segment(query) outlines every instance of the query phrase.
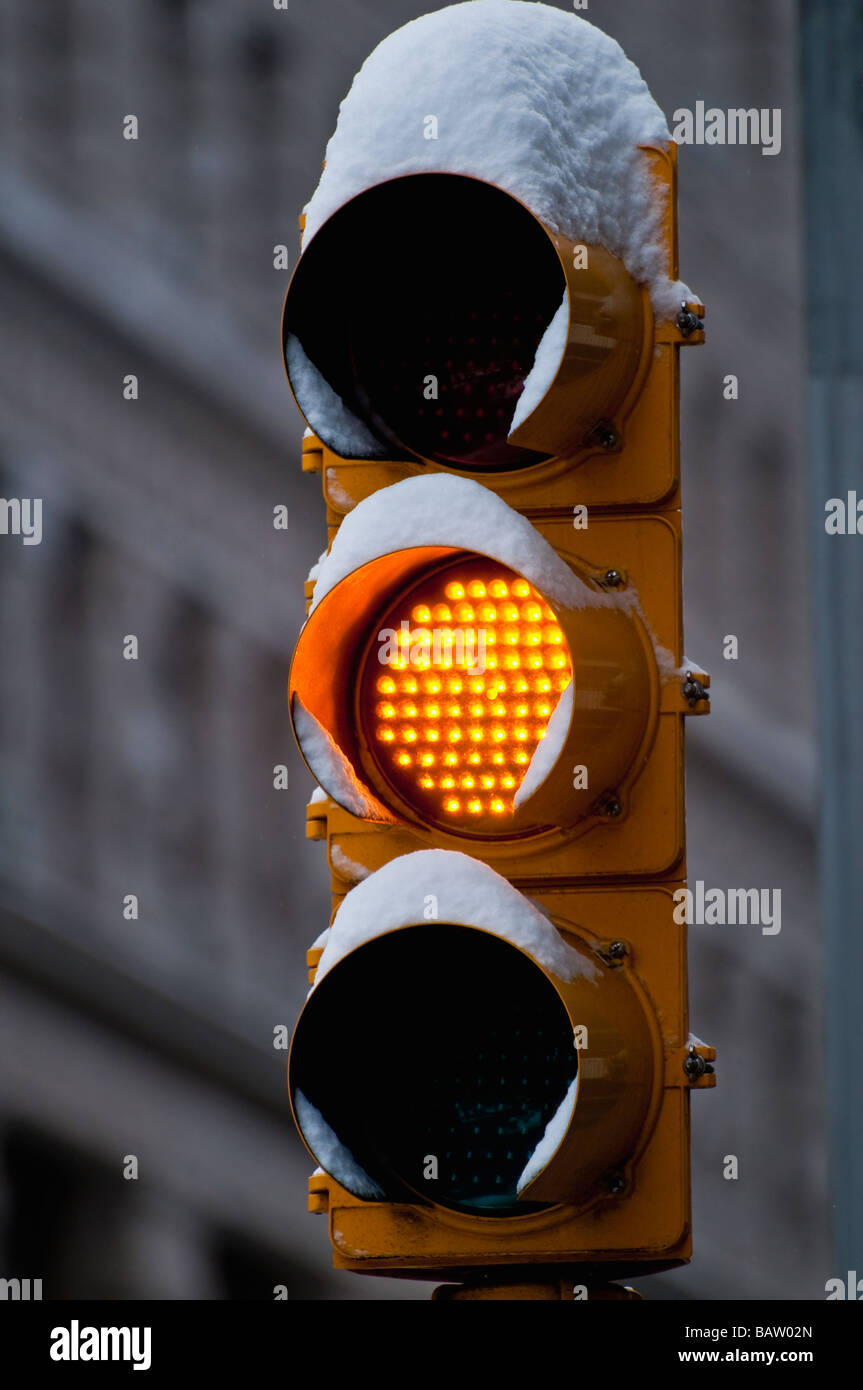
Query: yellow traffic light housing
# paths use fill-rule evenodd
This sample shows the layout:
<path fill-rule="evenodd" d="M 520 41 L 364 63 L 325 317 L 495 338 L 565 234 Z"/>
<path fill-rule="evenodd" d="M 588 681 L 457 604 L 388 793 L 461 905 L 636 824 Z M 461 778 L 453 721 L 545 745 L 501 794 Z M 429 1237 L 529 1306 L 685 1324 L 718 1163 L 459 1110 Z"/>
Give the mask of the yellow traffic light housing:
<path fill-rule="evenodd" d="M 297 742 L 320 788 L 308 808 L 308 836 L 325 841 L 332 874 L 333 923 L 308 954 L 312 989 L 292 1040 L 288 1081 L 297 1125 L 322 1172 L 310 1178 L 310 1209 L 328 1213 L 336 1265 L 357 1272 L 466 1280 L 494 1269 L 551 1279 L 663 1269 L 690 1256 L 689 1090 L 712 1085 L 713 1050 L 688 1034 L 686 928 L 674 920 L 674 893 L 685 885 L 683 717 L 708 712 L 707 676 L 684 661 L 678 431 L 679 347 L 702 341 L 702 307 L 689 298 L 663 313 L 611 246 L 573 239 L 520 198 L 473 173 L 394 169 L 343 202 L 316 228 L 294 272 L 283 311 L 283 346 L 290 386 L 308 424 L 302 467 L 323 473 L 329 549 L 306 588 L 310 611 L 291 664 L 288 699 Z M 669 283 L 677 281 L 675 145 L 651 140 L 633 149 L 654 201 L 658 256 Z"/>

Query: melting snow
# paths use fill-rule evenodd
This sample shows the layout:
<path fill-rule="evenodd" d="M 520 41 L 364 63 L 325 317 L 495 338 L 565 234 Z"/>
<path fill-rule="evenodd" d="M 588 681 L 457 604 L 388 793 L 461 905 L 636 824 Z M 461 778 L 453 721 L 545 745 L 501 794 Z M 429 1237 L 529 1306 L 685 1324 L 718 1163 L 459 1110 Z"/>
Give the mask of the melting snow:
<path fill-rule="evenodd" d="M 371 560 L 393 551 L 422 546 L 449 546 L 482 554 L 502 562 L 533 583 L 549 602 L 573 607 L 604 606 L 607 597 L 588 589 L 527 520 L 490 491 L 474 481 L 445 473 L 408 479 L 382 489 L 360 502 L 341 524 L 328 555 L 319 566 L 311 610 L 347 575 Z"/>
<path fill-rule="evenodd" d="M 523 950 L 548 971 L 569 982 L 579 976 L 597 978 L 599 971 L 568 945 L 546 916 L 491 868 L 463 854 L 444 850 L 425 850 L 402 856 L 376 871 L 349 892 L 336 913 L 316 974 L 313 990 L 336 963 L 365 942 L 391 930 L 432 921 L 480 928 L 503 938 Z"/>
<path fill-rule="evenodd" d="M 392 819 L 376 799 L 371 796 L 357 780 L 351 764 L 327 732 L 295 694 L 292 703 L 292 715 L 295 732 L 304 757 L 313 774 L 330 796 L 346 809 L 358 817 L 375 820 L 388 820 Z"/>
<path fill-rule="evenodd" d="M 560 1145 L 569 1127 L 575 1107 L 577 1087 L 577 1076 L 571 1084 L 566 1095 L 555 1113 L 548 1122 L 542 1139 L 532 1153 L 518 1181 L 517 1190 L 519 1195 L 549 1163 Z"/>
<path fill-rule="evenodd" d="M 330 855 L 332 867 L 340 876 L 350 881 L 355 882 L 365 879 L 369 875 L 370 870 L 352 860 L 335 844 L 331 844 Z"/>
<path fill-rule="evenodd" d="M 369 1200 L 381 1199 L 384 1193 L 353 1157 L 349 1150 L 343 1145 L 321 1114 L 299 1089 L 294 1098 L 295 1111 L 305 1140 L 323 1170 L 354 1195 Z"/>
<path fill-rule="evenodd" d="M 342 457 L 379 458 L 386 456 L 382 446 L 366 427 L 346 406 L 308 357 L 295 335 L 289 335 L 286 345 L 286 361 L 291 385 L 301 410 L 307 418 L 313 415 L 322 421 L 326 419 L 328 444 Z"/>
<path fill-rule="evenodd" d="M 561 362 L 568 338 L 569 324 L 569 294 L 565 292 L 561 303 L 538 345 L 533 366 L 524 383 L 522 393 L 519 397 L 510 427 L 510 435 L 528 417 L 541 401 L 553 382 Z"/>
<path fill-rule="evenodd" d="M 538 744 L 522 781 L 516 792 L 513 805 L 516 810 L 538 789 L 554 767 L 562 753 L 571 722 L 573 706 L 573 684 L 571 680 L 563 693 L 549 720 L 544 737 Z"/>

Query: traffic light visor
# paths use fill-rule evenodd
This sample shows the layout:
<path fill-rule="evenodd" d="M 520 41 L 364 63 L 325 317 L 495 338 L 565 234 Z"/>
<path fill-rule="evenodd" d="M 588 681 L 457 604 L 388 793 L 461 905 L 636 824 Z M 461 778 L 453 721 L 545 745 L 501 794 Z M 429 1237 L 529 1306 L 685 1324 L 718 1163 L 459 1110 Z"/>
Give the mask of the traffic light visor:
<path fill-rule="evenodd" d="M 545 227 L 521 202 L 494 186 L 466 176 L 431 173 L 406 176 L 376 185 L 345 204 L 319 230 L 299 260 L 286 296 L 282 339 L 292 392 L 312 429 L 338 455 L 419 459 L 478 474 L 527 467 L 584 446 L 593 431 L 622 405 L 647 355 L 652 319 L 646 290 L 640 290 L 618 259 L 603 248 L 576 245 Z"/>
<path fill-rule="evenodd" d="M 314 776 L 333 799 L 362 818 L 405 821 L 450 835 L 505 838 L 572 824 L 633 765 L 648 723 L 651 695 L 648 639 L 628 613 L 615 607 L 572 608 L 548 602 L 542 590 L 519 573 L 489 557 L 445 547 L 413 547 L 368 561 L 337 584 L 313 610 L 296 650 L 290 676 L 290 707 L 298 743 Z M 585 767 L 585 776 L 573 777 L 575 766 Z"/>
<path fill-rule="evenodd" d="M 600 1175 L 632 1148 L 656 1099 L 658 1073 L 646 1010 L 625 971 L 608 962 L 595 941 L 555 922 L 491 868 L 459 853 L 430 849 L 395 859 L 351 889 L 336 913 L 290 1048 L 289 1081 L 295 1116 L 309 1148 L 323 1168 L 354 1195 L 373 1200 L 427 1200 L 452 1209 L 491 1216 L 521 1215 L 541 1204 L 590 1199 Z"/>
<path fill-rule="evenodd" d="M 337 964 L 311 995 L 296 1031 L 290 1058 L 291 1095 L 299 1125 L 317 1161 L 358 1196 L 376 1191 L 390 1200 L 430 1200 L 459 1211 L 500 1216 L 522 1214 L 526 1205 L 518 1199 L 519 1181 L 551 1120 L 577 1079 L 577 1059 L 568 1012 L 548 977 L 527 955 L 489 932 L 436 922 L 376 936 Z"/>

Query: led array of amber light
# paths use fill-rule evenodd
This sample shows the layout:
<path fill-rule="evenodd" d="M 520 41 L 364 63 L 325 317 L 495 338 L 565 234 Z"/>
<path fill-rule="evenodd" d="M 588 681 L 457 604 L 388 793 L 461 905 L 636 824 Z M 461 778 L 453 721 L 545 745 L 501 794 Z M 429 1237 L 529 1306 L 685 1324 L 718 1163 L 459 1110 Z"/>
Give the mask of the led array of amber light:
<path fill-rule="evenodd" d="M 569 648 L 552 608 L 529 582 L 491 561 L 476 561 L 432 576 L 383 621 L 382 631 L 392 634 L 386 649 L 371 653 L 366 669 L 364 721 L 377 763 L 404 798 L 444 823 L 472 825 L 502 820 L 512 814 L 514 797 L 561 694 L 572 678 Z"/>

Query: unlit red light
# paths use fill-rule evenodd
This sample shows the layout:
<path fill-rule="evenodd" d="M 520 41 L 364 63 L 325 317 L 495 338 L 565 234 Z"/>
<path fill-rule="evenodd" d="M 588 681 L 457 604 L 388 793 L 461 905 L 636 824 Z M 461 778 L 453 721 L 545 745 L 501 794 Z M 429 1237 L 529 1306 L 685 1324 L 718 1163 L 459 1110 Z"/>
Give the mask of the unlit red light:
<path fill-rule="evenodd" d="M 382 623 L 398 633 L 397 653 L 372 682 L 373 733 L 381 765 L 408 803 L 421 792 L 423 805 L 444 823 L 482 825 L 512 814 L 514 797 L 561 694 L 572 678 L 570 652 L 554 612 L 529 582 L 489 563 L 474 561 L 461 575 L 435 576 L 400 611 L 394 610 Z"/>

